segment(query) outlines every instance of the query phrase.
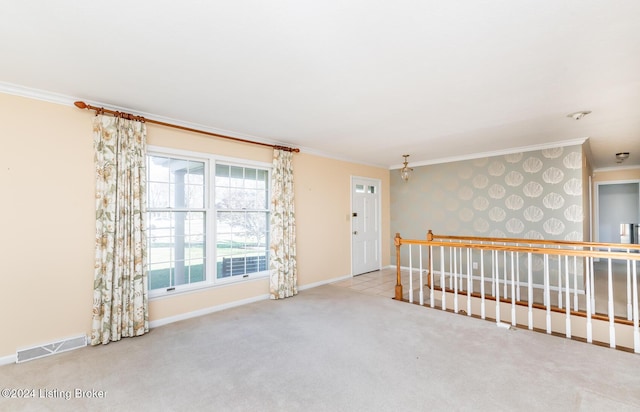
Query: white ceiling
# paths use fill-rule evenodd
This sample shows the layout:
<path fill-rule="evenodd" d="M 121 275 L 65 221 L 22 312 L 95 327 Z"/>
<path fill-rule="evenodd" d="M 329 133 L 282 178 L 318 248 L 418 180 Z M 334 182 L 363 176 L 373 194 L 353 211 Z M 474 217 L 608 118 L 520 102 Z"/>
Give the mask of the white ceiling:
<path fill-rule="evenodd" d="M 294 145 L 316 153 L 387 167 L 399 166 L 405 153 L 414 164 L 589 137 L 595 168 L 616 167 L 614 154 L 620 151 L 632 152 L 624 166 L 640 165 L 640 0 L 456 0 L 326 0 L 146 1 L 14 0 L 0 3 L 0 83 L 30 88 L 171 119 L 236 136 Z M 577 122 L 565 115 L 585 109 L 594 112 Z"/>

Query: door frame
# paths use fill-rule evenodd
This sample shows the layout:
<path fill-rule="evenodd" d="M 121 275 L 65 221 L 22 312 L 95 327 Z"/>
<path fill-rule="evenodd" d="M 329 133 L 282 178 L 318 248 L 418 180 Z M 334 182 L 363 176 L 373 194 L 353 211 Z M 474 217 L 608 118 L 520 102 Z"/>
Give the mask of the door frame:
<path fill-rule="evenodd" d="M 593 204 L 594 213 L 595 217 L 593 226 L 592 231 L 594 234 L 591 241 L 600 242 L 600 209 L 599 211 L 600 205 L 599 206 L 600 198 L 600 186 L 612 185 L 621 184 L 639 184 L 639 193 L 640 191 L 640 179 L 628 179 L 626 180 L 621 180 L 601 181 L 595 182 L 595 194 Z"/>
<path fill-rule="evenodd" d="M 363 180 L 376 185 L 377 189 L 376 193 L 379 211 L 376 223 L 378 230 L 378 251 L 379 261 L 378 270 L 382 269 L 382 199 L 381 193 L 382 187 L 382 180 L 380 179 L 368 177 L 351 175 L 350 180 L 349 193 L 350 191 L 350 211 L 348 215 L 350 229 L 349 234 L 350 238 L 349 242 L 350 246 L 350 261 L 351 277 L 354 277 L 354 259 L 353 236 L 353 231 L 354 231 L 352 214 L 354 205 L 353 200 L 355 180 Z"/>

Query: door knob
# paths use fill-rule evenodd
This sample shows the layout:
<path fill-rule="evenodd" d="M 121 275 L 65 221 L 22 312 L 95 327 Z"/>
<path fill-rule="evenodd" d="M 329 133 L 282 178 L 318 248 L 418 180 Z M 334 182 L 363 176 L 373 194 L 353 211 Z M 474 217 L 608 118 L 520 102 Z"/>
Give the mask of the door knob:
<path fill-rule="evenodd" d="M 354 231 L 353 234 L 356 235 L 359 233 L 356 231 Z"/>

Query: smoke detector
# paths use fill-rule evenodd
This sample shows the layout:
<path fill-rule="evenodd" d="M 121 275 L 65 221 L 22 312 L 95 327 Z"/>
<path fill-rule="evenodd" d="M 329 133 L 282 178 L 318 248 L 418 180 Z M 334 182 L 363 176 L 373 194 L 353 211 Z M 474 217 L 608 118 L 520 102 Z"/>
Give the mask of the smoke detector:
<path fill-rule="evenodd" d="M 583 118 L 585 116 L 591 113 L 591 111 L 580 111 L 578 112 L 572 113 L 567 115 L 567 117 L 572 118 L 575 120 L 579 120 Z"/>
<path fill-rule="evenodd" d="M 616 156 L 616 161 L 617 163 L 621 163 L 628 158 L 629 158 L 629 152 L 618 152 L 620 153 L 616 153 L 615 158 Z"/>

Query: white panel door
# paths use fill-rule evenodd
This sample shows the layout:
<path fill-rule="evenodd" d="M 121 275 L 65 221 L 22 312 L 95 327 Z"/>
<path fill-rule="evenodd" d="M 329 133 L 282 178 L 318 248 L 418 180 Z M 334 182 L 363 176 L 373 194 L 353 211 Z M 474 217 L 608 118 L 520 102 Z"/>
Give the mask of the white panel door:
<path fill-rule="evenodd" d="M 352 224 L 352 274 L 356 275 L 373 271 L 380 269 L 380 239 L 381 235 L 380 228 L 380 181 L 372 179 L 360 178 L 352 177 L 352 214 L 351 218 Z"/>

